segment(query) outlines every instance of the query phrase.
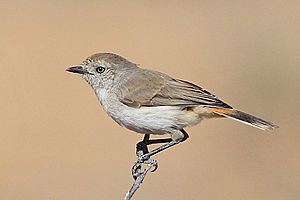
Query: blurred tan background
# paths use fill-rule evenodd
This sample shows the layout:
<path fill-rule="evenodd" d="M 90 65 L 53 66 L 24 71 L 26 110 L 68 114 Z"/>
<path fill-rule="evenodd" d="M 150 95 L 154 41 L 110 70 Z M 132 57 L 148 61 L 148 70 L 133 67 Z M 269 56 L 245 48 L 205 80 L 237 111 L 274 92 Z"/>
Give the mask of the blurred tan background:
<path fill-rule="evenodd" d="M 188 128 L 190 139 L 177 147 L 155 156 L 160 166 L 157 172 L 147 176 L 141 188 L 135 195 L 135 199 L 162 199 L 265 200 L 300 200 L 300 135 L 299 131 L 300 65 L 300 1 L 271 1 L 171 1 L 160 2 L 140 1 L 121 2 L 101 1 L 0 1 L 0 52 L 1 70 L 0 75 L 1 107 L 0 160 L 0 200 L 75 200 L 122 199 L 132 183 L 131 167 L 135 160 L 135 144 L 143 137 L 117 125 L 103 111 L 90 87 L 78 76 L 64 72 L 68 66 L 79 63 L 94 52 L 114 52 L 142 65 L 200 85 L 235 107 L 277 123 L 281 127 L 270 134 L 230 120 L 221 119 L 205 121 L 196 127 Z"/>

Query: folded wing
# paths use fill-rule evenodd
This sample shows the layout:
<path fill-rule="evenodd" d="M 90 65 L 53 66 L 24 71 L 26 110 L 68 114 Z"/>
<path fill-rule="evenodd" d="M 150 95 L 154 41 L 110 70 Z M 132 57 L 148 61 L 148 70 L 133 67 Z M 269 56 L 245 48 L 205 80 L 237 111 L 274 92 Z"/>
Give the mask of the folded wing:
<path fill-rule="evenodd" d="M 232 108 L 232 107 L 218 99 L 218 98 L 202 88 L 196 85 L 186 81 L 172 78 L 164 74 L 158 72 L 145 70 L 138 73 L 134 79 L 128 79 L 128 80 L 123 87 L 127 89 L 125 95 L 119 97 L 121 101 L 128 106 L 134 107 L 149 106 L 178 106 L 185 107 L 196 106 L 201 105 L 209 107 L 228 108 Z"/>

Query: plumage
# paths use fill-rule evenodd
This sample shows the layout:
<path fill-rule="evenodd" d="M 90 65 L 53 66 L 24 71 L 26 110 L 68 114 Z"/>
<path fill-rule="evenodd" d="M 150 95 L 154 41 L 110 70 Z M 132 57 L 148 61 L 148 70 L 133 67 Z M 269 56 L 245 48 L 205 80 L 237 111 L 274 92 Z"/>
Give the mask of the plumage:
<path fill-rule="evenodd" d="M 108 63 L 111 63 L 116 65 L 127 66 L 134 66 L 135 64 L 120 56 L 112 53 L 97 53 L 88 57 L 84 62 L 88 63 L 95 62 L 104 61 Z"/>
<path fill-rule="evenodd" d="M 224 117 L 230 118 L 264 130 L 267 130 L 278 127 L 272 123 L 234 109 L 229 105 L 221 100 L 217 97 L 206 90 L 190 82 L 173 78 L 163 73 L 141 68 L 137 65 L 118 55 L 110 53 L 98 53 L 89 57 L 78 67 L 69 68 L 68 71 L 78 73 L 82 73 L 83 78 L 91 85 L 95 92 L 105 111 L 119 124 L 133 131 L 146 134 L 174 134 L 186 127 L 195 125 L 205 118 Z M 105 69 L 102 74 L 97 72 L 97 67 L 104 67 Z"/>
<path fill-rule="evenodd" d="M 135 78 L 130 79 L 125 82 L 123 86 L 125 88 L 129 88 L 124 97 L 120 97 L 120 101 L 129 106 L 135 107 L 148 106 L 154 107 L 155 106 L 178 106 L 183 107 L 196 106 L 203 105 L 201 106 L 217 107 L 232 108 L 232 107 L 218 99 L 215 95 L 213 95 L 207 91 L 196 85 L 189 82 L 177 79 L 172 78 L 164 74 L 158 72 L 147 70 L 141 69 L 134 75 Z"/>

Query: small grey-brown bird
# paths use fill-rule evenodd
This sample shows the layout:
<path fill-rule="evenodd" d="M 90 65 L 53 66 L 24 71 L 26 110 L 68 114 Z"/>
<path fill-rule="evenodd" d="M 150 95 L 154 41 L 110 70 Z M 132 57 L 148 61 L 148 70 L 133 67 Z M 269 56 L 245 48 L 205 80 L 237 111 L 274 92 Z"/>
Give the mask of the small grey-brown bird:
<path fill-rule="evenodd" d="M 67 71 L 80 74 L 91 86 L 95 92 L 106 113 L 114 119 L 120 125 L 139 133 L 146 134 L 142 142 L 144 151 L 143 159 L 146 160 L 155 154 L 187 139 L 188 135 L 184 129 L 186 127 L 196 125 L 203 119 L 224 117 L 232 119 L 263 130 L 270 130 L 278 126 L 272 123 L 235 109 L 206 90 L 190 82 L 173 78 L 163 73 L 141 68 L 137 65 L 118 55 L 110 53 L 98 53 L 89 57 L 79 65 L 68 68 Z M 149 134 L 170 134 L 171 138 L 149 140 Z M 155 143 L 167 143 L 149 152 L 148 153 L 147 145 Z"/>

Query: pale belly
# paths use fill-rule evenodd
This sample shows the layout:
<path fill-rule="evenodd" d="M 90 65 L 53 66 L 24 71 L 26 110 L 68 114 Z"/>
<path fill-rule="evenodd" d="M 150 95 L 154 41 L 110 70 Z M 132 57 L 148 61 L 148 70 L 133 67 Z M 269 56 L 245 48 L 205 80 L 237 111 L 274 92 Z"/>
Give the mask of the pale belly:
<path fill-rule="evenodd" d="M 185 127 L 194 125 L 200 122 L 202 118 L 199 114 L 193 111 L 183 110 L 178 107 L 174 106 L 165 106 L 149 107 L 145 107 L 135 108 L 129 107 L 123 104 L 121 104 L 117 107 L 107 109 L 107 113 L 118 123 L 123 126 L 129 129 L 139 133 L 150 134 L 172 134 L 175 130 L 179 130 Z"/>

